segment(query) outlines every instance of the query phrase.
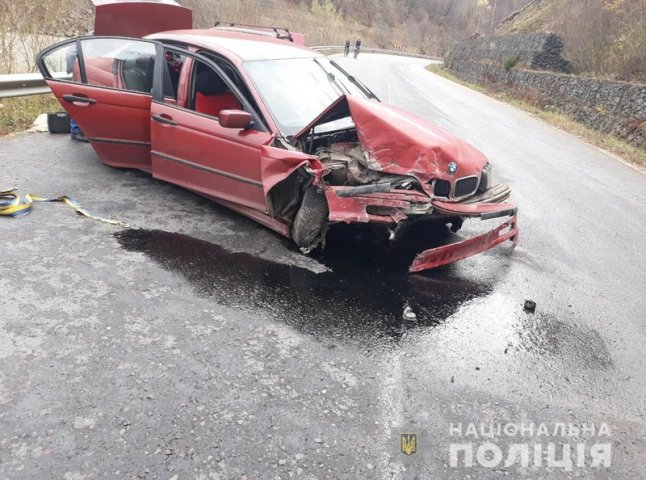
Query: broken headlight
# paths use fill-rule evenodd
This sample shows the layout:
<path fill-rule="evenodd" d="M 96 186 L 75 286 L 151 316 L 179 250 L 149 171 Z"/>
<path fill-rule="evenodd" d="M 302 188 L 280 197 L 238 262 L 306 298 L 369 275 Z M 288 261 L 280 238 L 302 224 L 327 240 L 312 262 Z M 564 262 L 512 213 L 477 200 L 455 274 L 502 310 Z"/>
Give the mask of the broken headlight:
<path fill-rule="evenodd" d="M 491 164 L 487 163 L 483 168 L 481 174 L 480 183 L 477 190 L 478 193 L 482 193 L 490 189 L 493 185 L 493 173 Z"/>

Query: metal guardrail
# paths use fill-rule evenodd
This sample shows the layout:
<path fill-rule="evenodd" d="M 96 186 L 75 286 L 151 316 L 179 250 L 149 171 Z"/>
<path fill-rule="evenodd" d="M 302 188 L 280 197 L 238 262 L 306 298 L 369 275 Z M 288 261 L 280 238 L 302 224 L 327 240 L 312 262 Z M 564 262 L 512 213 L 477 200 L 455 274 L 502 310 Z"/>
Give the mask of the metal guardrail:
<path fill-rule="evenodd" d="M 418 58 L 442 62 L 443 58 L 413 53 L 397 50 L 381 49 L 377 48 L 361 47 L 360 52 L 367 53 L 376 53 L 417 58 Z M 308 47 L 317 51 L 337 51 L 343 52 L 345 46 L 341 45 L 334 45 L 330 46 L 320 46 Z M 351 55 L 355 49 L 351 47 Z"/>
<path fill-rule="evenodd" d="M 31 74 L 18 74 L 0 75 L 0 98 L 6 98 L 50 93 L 50 89 L 47 85 L 44 79 L 40 73 L 35 73 Z"/>
<path fill-rule="evenodd" d="M 18 74 L 0 75 L 0 98 L 18 97 L 31 95 L 46 94 L 51 92 L 44 79 L 40 73 L 31 73 L 27 74 Z M 437 61 L 442 61 L 441 58 L 393 50 L 361 47 L 361 52 L 368 53 L 378 53 L 426 59 Z M 338 46 L 315 46 L 310 48 L 317 51 L 343 51 L 344 47 L 342 44 Z"/>

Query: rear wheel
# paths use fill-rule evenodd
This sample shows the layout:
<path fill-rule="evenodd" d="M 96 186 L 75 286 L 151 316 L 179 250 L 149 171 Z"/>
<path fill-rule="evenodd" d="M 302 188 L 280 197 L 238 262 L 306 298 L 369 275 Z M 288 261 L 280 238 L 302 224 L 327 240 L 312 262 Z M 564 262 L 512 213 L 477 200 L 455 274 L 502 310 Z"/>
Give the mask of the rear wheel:
<path fill-rule="evenodd" d="M 327 202 L 325 195 L 314 188 L 309 187 L 305 192 L 301 206 L 295 217 L 292 228 L 292 238 L 297 245 L 307 253 L 317 246 L 322 239 L 323 229 L 329 213 Z"/>

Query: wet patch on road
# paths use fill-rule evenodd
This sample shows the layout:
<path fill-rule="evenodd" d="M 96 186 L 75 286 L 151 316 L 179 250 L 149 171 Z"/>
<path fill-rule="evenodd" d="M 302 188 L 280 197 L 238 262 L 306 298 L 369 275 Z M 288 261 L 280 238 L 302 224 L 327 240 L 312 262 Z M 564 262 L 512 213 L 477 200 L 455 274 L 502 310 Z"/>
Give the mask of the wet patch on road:
<path fill-rule="evenodd" d="M 540 306 L 535 314 L 523 311 L 521 302 L 501 292 L 494 293 L 496 283 L 505 276 L 509 263 L 500 260 L 504 257 L 485 258 L 469 266 L 468 275 L 461 267 L 453 265 L 414 275 L 408 274 L 406 267 L 416 252 L 429 246 L 420 230 L 391 249 L 386 248 L 375 233 L 349 227 L 329 234 L 326 248 L 315 253 L 316 259 L 330 269 L 318 274 L 308 269 L 270 261 L 248 253 L 232 252 L 220 246 L 182 234 L 155 230 L 126 230 L 114 235 L 125 250 L 142 253 L 167 270 L 182 277 L 198 295 L 211 299 L 223 306 L 244 310 L 287 325 L 303 333 L 312 335 L 334 348 L 338 342 L 359 344 L 368 352 L 376 353 L 396 348 L 403 336 L 416 344 L 438 325 L 445 324 L 441 336 L 451 347 L 443 353 L 456 356 L 466 347 L 477 357 L 484 358 L 488 352 L 497 352 L 492 361 L 529 362 L 532 371 L 554 377 L 575 378 L 575 371 L 606 370 L 614 365 L 604 341 L 598 333 L 571 319 L 560 319 Z M 416 322 L 405 321 L 401 315 L 408 306 L 416 314 Z M 437 242 L 448 240 L 440 236 L 433 236 Z M 435 346 L 420 349 L 435 350 Z"/>
<path fill-rule="evenodd" d="M 248 253 L 232 252 L 217 245 L 185 235 L 157 230 L 126 230 L 115 235 L 124 250 L 143 253 L 165 269 L 184 278 L 198 295 L 209 298 L 224 306 L 250 311 L 318 338 L 332 348 L 339 342 L 356 343 L 375 353 L 396 348 L 403 336 L 414 343 L 425 337 L 425 331 L 441 324 L 448 324 L 441 335 L 451 345 L 452 331 L 457 334 L 454 352 L 452 346 L 445 354 L 458 354 L 466 345 L 477 356 L 484 357 L 487 351 L 496 351 L 496 361 L 515 359 L 532 364 L 531 371 L 543 371 L 551 376 L 575 376 L 573 370 L 605 370 L 612 367 L 612 360 L 605 343 L 598 333 L 571 319 L 560 319 L 541 305 L 533 315 L 522 310 L 522 302 L 500 292 L 494 293 L 496 283 L 505 276 L 508 264 L 497 257 L 484 258 L 469 266 L 468 273 L 459 266 L 453 265 L 414 275 L 408 274 L 406 268 L 416 252 L 429 246 L 426 237 L 441 242 L 448 240 L 421 228 L 391 249 L 386 248 L 375 233 L 362 229 L 348 228 L 329 233 L 327 248 L 315 252 L 315 258 L 330 269 L 321 273 L 256 257 Z M 401 315 L 409 306 L 418 318 L 416 322 L 404 321 Z"/>
<path fill-rule="evenodd" d="M 597 331 L 591 329 L 581 325 L 576 325 L 562 321 L 550 314 L 541 313 L 537 314 L 521 314 L 516 329 L 519 342 L 515 349 L 539 356 L 568 358 L 574 364 L 569 367 L 590 369 L 605 370 L 613 366 L 611 356 L 604 341 Z"/>
<path fill-rule="evenodd" d="M 373 342 L 374 338 L 397 338 L 409 329 L 433 326 L 454 314 L 461 305 L 475 298 L 488 295 L 494 289 L 491 281 L 471 281 L 460 278 L 450 266 L 422 275 L 409 275 L 397 254 L 385 256 L 378 246 L 370 246 L 364 237 L 350 233 L 355 241 L 348 245 L 345 231 L 339 237 L 331 236 L 328 246 L 319 255 L 319 260 L 330 267 L 331 271 L 320 273 L 255 257 L 247 253 L 235 253 L 208 242 L 180 234 L 154 230 L 126 230 L 115 235 L 124 250 L 143 253 L 166 269 L 184 277 L 199 295 L 206 296 L 225 306 L 252 310 L 289 325 L 305 333 Z M 405 322 L 401 314 L 408 305 L 417 315 L 417 323 Z M 412 259 L 414 252 L 409 248 L 402 249 Z"/>

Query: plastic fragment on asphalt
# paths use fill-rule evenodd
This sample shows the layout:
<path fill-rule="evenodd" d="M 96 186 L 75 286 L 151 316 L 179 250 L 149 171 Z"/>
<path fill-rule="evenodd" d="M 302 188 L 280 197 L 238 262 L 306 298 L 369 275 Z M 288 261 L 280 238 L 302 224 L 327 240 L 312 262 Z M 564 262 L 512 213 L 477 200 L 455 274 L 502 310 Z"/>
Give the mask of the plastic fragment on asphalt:
<path fill-rule="evenodd" d="M 402 316 L 404 320 L 412 322 L 416 322 L 417 321 L 417 317 L 412 308 L 408 306 L 407 305 L 404 309 L 403 314 Z"/>
<path fill-rule="evenodd" d="M 530 313 L 534 313 L 536 308 L 536 304 L 534 301 L 530 300 L 526 300 L 524 304 L 524 309 L 525 311 Z"/>

